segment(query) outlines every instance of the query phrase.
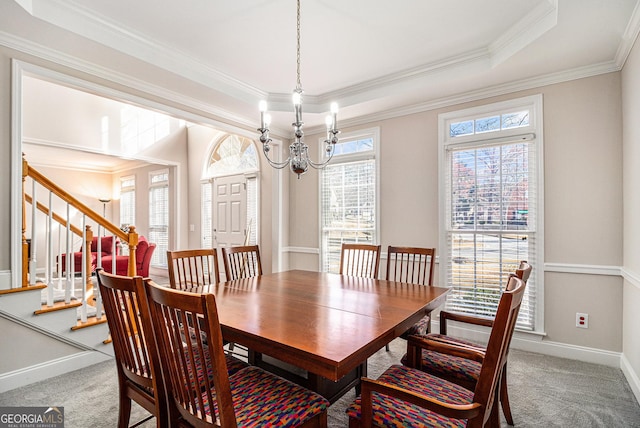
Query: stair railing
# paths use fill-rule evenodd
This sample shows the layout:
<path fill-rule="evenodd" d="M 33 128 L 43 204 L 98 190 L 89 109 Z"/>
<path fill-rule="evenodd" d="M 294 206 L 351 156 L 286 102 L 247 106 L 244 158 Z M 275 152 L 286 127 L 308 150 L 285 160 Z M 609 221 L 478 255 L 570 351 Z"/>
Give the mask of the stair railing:
<path fill-rule="evenodd" d="M 82 258 L 81 269 L 82 293 L 81 321 L 86 323 L 89 304 L 94 305 L 89 301 L 91 294 L 95 296 L 96 315 L 99 320 L 102 315 L 102 303 L 96 286 L 94 287 L 91 277 L 92 269 L 91 245 L 93 240 L 93 234 L 91 222 L 98 227 L 98 235 L 102 235 L 101 229 L 113 236 L 111 252 L 112 256 L 112 272 L 116 273 L 116 237 L 129 248 L 128 276 L 136 276 L 136 250 L 138 243 L 138 235 L 134 226 L 130 226 L 128 232 L 124 232 L 117 226 L 79 200 L 28 164 L 23 155 L 22 173 L 23 203 L 22 228 L 22 287 L 36 285 L 38 234 L 40 227 L 45 226 L 45 237 L 44 242 L 46 246 L 45 280 L 47 287 L 47 306 L 54 306 L 54 262 L 56 266 L 58 290 L 64 290 L 64 299 L 67 304 L 74 295 L 75 285 L 75 269 L 73 243 L 73 236 L 82 237 Z M 65 244 L 62 243 L 62 230 L 58 234 L 58 250 L 54 255 L 54 221 L 65 229 Z M 54 197 L 66 204 L 66 217 L 53 211 Z M 102 236 L 98 236 L 97 247 L 96 267 L 101 267 L 102 259 Z M 72 208 L 82 214 L 81 226 L 72 224 L 70 220 Z M 30 195 L 25 191 L 27 177 L 31 178 L 32 189 Z M 38 184 L 49 193 L 44 197 L 38 198 Z M 36 214 L 39 210 L 46 215 L 46 221 L 38 222 Z M 30 228 L 27 219 L 27 203 L 32 206 Z M 61 266 L 61 260 L 64 253 L 65 267 Z M 31 233 L 31 242 L 27 238 L 28 229 Z M 65 272 L 65 284 L 60 272 Z M 48 200 L 48 205 L 44 204 L 41 200 Z M 65 252 L 61 253 L 62 246 L 66 248 Z"/>

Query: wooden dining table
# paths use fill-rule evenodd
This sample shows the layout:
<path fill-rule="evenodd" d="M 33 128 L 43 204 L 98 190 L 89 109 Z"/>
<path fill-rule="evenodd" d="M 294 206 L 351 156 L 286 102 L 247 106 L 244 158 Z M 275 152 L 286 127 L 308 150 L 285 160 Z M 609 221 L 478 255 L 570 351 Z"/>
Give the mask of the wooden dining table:
<path fill-rule="evenodd" d="M 309 271 L 292 270 L 189 289 L 194 292 L 209 292 L 215 295 L 224 340 L 247 346 L 251 351 L 252 363 L 269 369 L 323 395 L 332 403 L 354 386 L 359 386 L 360 377 L 367 375 L 366 363 L 368 358 L 444 302 L 449 288 L 427 286 Z M 288 371 L 287 365 L 297 369 Z"/>

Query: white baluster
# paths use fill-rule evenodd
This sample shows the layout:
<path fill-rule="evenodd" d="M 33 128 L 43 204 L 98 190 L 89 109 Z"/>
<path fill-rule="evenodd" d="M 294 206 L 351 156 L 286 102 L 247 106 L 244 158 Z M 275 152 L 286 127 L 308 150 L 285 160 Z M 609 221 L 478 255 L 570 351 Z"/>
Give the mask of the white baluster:
<path fill-rule="evenodd" d="M 71 257 L 73 257 L 72 250 L 73 252 L 72 244 L 70 222 L 71 222 L 70 211 L 70 205 L 71 204 L 67 203 L 66 224 L 66 246 L 65 250 L 66 254 L 65 259 L 65 277 L 66 281 L 65 294 L 65 301 L 67 304 L 70 303 L 72 295 L 74 294 L 72 290 L 74 288 L 73 283 L 73 278 L 71 275 Z"/>
<path fill-rule="evenodd" d="M 53 250 L 52 229 L 52 222 L 53 218 L 52 213 L 53 212 L 52 208 L 53 192 L 49 191 L 49 201 L 48 205 L 49 209 L 48 214 L 46 241 L 45 273 L 45 275 L 47 286 L 47 306 L 53 306 L 54 298 L 54 294 L 52 278 L 51 265 L 51 259 Z"/>
<path fill-rule="evenodd" d="M 82 228 L 82 265 L 81 263 L 82 294 L 81 319 L 83 323 L 87 321 L 87 296 L 86 281 L 88 273 L 87 270 L 87 257 L 90 257 L 90 252 L 91 248 L 87 249 L 86 234 L 86 215 L 83 215 Z"/>
<path fill-rule="evenodd" d="M 32 211 L 31 234 L 31 256 L 29 262 L 29 285 L 35 285 L 37 281 L 36 271 L 37 267 L 36 262 L 37 238 L 37 221 L 36 217 L 37 211 L 37 205 L 36 184 L 35 180 L 32 180 Z"/>

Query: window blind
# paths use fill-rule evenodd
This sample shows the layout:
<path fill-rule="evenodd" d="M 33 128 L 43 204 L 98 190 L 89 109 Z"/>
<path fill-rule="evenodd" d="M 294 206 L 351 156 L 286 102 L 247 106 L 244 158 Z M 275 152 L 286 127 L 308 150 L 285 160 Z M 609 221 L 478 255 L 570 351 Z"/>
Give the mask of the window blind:
<path fill-rule="evenodd" d="M 212 213 L 212 183 L 208 181 L 209 182 L 202 183 L 201 188 L 201 242 L 202 248 L 213 248 L 213 236 Z"/>
<path fill-rule="evenodd" d="M 154 184 L 149 189 L 149 241 L 156 243 L 156 249 L 152 255 L 151 266 L 166 267 L 167 263 L 166 253 L 168 249 L 169 203 L 168 173 L 151 173 L 150 178 L 150 182 Z"/>
<path fill-rule="evenodd" d="M 369 159 L 349 162 L 330 164 L 323 170 L 321 182 L 322 240 L 323 240 L 322 267 L 324 271 L 338 272 L 339 268 L 341 246 L 343 242 L 352 243 L 374 243 L 376 234 L 376 159 Z"/>
<path fill-rule="evenodd" d="M 247 222 L 248 244 L 253 245 L 257 244 L 258 211 L 257 181 L 257 177 L 249 177 L 246 181 L 247 216 Z"/>
<path fill-rule="evenodd" d="M 467 144 L 460 149 L 450 145 L 446 150 L 446 187 L 447 191 L 446 218 L 447 265 L 451 267 L 447 272 L 446 282 L 453 288 L 445 303 L 447 310 L 470 313 L 485 316 L 494 316 L 501 294 L 510 274 L 514 272 L 521 260 L 526 260 L 535 267 L 536 245 L 537 188 L 535 139 L 527 141 L 503 142 L 499 144 L 480 143 L 475 146 Z M 535 329 L 536 292 L 535 277 L 533 273 L 529 280 L 517 322 L 517 328 L 528 330 Z"/>

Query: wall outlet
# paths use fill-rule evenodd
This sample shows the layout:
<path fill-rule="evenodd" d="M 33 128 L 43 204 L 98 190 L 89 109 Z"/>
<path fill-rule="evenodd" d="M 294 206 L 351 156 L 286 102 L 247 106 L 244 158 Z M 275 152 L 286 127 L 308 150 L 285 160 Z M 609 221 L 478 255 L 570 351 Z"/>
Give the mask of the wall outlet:
<path fill-rule="evenodd" d="M 588 328 L 588 314 L 584 313 L 576 313 L 576 327 L 581 328 Z"/>

